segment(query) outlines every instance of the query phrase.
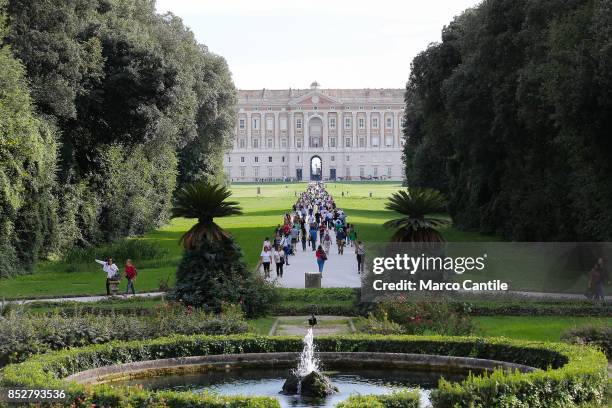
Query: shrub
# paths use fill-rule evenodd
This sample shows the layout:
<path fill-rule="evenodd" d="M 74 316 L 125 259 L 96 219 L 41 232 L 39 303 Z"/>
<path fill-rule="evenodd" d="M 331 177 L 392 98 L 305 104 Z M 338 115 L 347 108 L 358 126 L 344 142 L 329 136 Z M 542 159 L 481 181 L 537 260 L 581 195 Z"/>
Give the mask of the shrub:
<path fill-rule="evenodd" d="M 587 326 L 568 330 L 561 335 L 561 340 L 574 344 L 587 345 L 593 345 L 599 347 L 606 355 L 608 359 L 612 359 L 612 326 Z"/>
<path fill-rule="evenodd" d="M 400 391 L 387 395 L 369 395 L 363 396 L 359 395 L 351 396 L 347 400 L 336 405 L 336 408 L 420 408 L 420 397 L 418 391 Z"/>
<path fill-rule="evenodd" d="M 138 261 L 162 258 L 168 254 L 167 250 L 162 248 L 157 244 L 148 240 L 138 239 L 122 239 L 110 244 L 99 246 L 92 246 L 85 248 L 74 247 L 65 254 L 64 259 L 65 262 L 73 265 L 78 264 L 89 263 L 96 259 L 104 260 L 110 257 L 114 259 L 117 264 L 122 263 L 129 258 Z"/>
<path fill-rule="evenodd" d="M 382 314 L 381 318 L 378 318 L 371 313 L 370 313 L 367 318 L 360 318 L 357 323 L 360 330 L 366 333 L 373 334 L 381 334 L 385 335 L 396 334 L 403 334 L 404 330 L 403 330 L 402 326 L 395 322 L 389 320 L 387 314 Z"/>
<path fill-rule="evenodd" d="M 469 309 L 464 309 L 454 308 L 446 302 L 428 301 L 412 302 L 403 297 L 384 299 L 374 307 L 373 315 L 379 320 L 389 320 L 398 324 L 402 327 L 404 333 L 409 334 L 465 335 L 473 332 L 474 327 L 469 316 Z"/>
<path fill-rule="evenodd" d="M 607 378 L 607 361 L 603 353 L 593 348 L 559 343 L 542 343 L 490 338 L 425 336 L 362 336 L 322 337 L 316 340 L 317 351 L 358 352 L 376 352 L 433 354 L 491 359 L 528 365 L 540 369 L 529 373 L 515 373 L 498 371 L 488 376 L 472 376 L 459 383 L 453 384 L 444 381 L 430 394 L 435 408 L 472 407 L 476 408 L 565 407 L 589 403 L 596 404 L 601 402 Z M 151 401 L 148 406 L 182 407 L 187 406 L 218 406 L 192 402 L 189 398 L 198 398 L 189 393 L 158 393 L 117 386 L 85 386 L 67 382 L 61 378 L 83 370 L 115 364 L 140 361 L 201 355 L 267 352 L 296 352 L 302 349 L 301 337 L 266 337 L 249 335 L 197 336 L 176 336 L 151 340 L 112 343 L 62 351 L 36 356 L 23 363 L 6 366 L 0 386 L 28 388 L 64 388 L 72 401 L 80 397 L 80 406 L 103 405 L 101 401 L 120 401 L 126 405 L 143 406 L 136 401 Z M 277 407 L 271 399 L 244 399 L 244 405 L 232 405 L 228 401 L 228 406 L 249 406 L 250 401 L 260 401 L 260 407 Z M 392 407 L 401 405 L 382 405 Z"/>
<path fill-rule="evenodd" d="M 240 249 L 230 238 L 217 241 L 203 240 L 195 249 L 187 249 L 179 265 L 176 276 L 176 284 L 173 295 L 187 304 L 203 308 L 208 311 L 219 312 L 224 302 L 237 303 L 242 304 L 247 317 L 255 317 L 267 314 L 276 301 L 273 284 L 267 282 L 246 267 L 245 263 L 241 260 L 242 254 Z"/>
<path fill-rule="evenodd" d="M 101 315 L 76 313 L 72 316 L 55 313 L 48 315 L 31 315 L 16 311 L 10 311 L 4 318 L 0 318 L 0 366 L 10 363 L 21 361 L 34 354 L 71 347 L 105 343 L 114 340 L 124 340 L 145 339 L 176 334 L 219 334 L 242 333 L 248 331 L 248 326 L 242 315 L 238 315 L 235 310 L 227 308 L 221 315 L 215 316 L 200 310 L 187 308 L 162 302 L 149 317 L 142 317 L 123 315 Z"/>

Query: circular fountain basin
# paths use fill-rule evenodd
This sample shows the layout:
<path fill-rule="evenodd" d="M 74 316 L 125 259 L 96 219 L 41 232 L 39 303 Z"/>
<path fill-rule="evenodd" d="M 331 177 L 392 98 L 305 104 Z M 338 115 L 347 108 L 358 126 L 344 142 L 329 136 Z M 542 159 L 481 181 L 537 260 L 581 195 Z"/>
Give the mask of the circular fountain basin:
<path fill-rule="evenodd" d="M 150 390 L 168 390 L 216 393 L 222 395 L 245 395 L 277 397 L 282 407 L 332 407 L 353 394 L 386 394 L 402 389 L 419 389 L 423 406 L 429 406 L 429 390 L 436 387 L 439 379 L 443 377 L 450 381 L 460 381 L 471 372 L 477 374 L 499 368 L 524 372 L 534 371 L 532 367 L 497 361 L 460 357 L 400 353 L 322 352 L 317 354 L 324 372 L 341 391 L 323 399 L 314 399 L 280 394 L 283 383 L 299 358 L 299 353 L 259 353 L 201 356 L 155 360 L 109 366 L 85 371 L 71 375 L 67 380 L 90 384 L 105 383 L 132 386 L 137 385 Z"/>

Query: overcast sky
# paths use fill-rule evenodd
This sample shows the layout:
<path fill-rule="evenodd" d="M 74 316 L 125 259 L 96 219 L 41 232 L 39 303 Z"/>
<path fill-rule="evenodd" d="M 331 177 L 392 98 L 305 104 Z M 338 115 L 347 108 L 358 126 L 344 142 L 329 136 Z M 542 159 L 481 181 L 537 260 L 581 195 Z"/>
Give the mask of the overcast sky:
<path fill-rule="evenodd" d="M 305 88 L 316 79 L 324 88 L 404 88 L 408 76 L 411 59 L 431 42 L 439 41 L 441 29 L 456 15 L 480 2 L 476 0 L 321 0 L 300 1 L 290 0 L 157 0 L 157 9 L 161 14 L 169 11 L 181 17 L 186 25 L 192 29 L 198 41 L 208 46 L 210 50 L 225 57 L 228 62 L 236 86 L 241 89 L 262 89 Z"/>

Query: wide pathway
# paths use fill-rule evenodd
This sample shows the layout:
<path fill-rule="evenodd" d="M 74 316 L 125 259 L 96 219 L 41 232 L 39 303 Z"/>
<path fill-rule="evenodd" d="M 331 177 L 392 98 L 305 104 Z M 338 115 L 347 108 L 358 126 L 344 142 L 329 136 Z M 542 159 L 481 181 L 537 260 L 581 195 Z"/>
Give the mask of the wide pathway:
<path fill-rule="evenodd" d="M 325 263 L 322 278 L 321 286 L 329 288 L 340 287 L 351 287 L 355 288 L 361 286 L 360 274 L 357 273 L 357 267 L 356 256 L 354 252 L 354 247 L 345 247 L 343 255 L 338 254 L 337 247 L 335 241 L 335 237 L 332 233 L 332 245 L 329 252 L 328 259 Z M 282 287 L 289 288 L 305 288 L 305 273 L 318 273 L 318 265 L 316 261 L 315 252 L 308 245 L 305 252 L 302 249 L 301 242 L 298 242 L 296 254 L 289 257 L 289 266 L 285 265 L 284 269 L 283 278 L 277 279 L 276 278 L 275 265 L 271 264 L 271 276 L 272 280 L 276 279 L 278 284 Z"/>

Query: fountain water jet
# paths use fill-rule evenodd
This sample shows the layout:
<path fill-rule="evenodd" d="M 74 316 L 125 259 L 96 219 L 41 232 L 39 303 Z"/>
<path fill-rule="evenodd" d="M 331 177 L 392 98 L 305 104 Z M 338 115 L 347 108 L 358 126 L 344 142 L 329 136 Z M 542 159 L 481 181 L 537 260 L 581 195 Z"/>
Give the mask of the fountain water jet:
<path fill-rule="evenodd" d="M 288 394 L 295 394 L 313 397 L 323 397 L 338 392 L 338 388 L 332 384 L 328 378 L 319 372 L 319 361 L 315 356 L 315 352 L 313 328 L 310 326 L 303 340 L 304 344 L 304 348 L 300 355 L 300 359 L 297 368 L 292 371 L 292 375 L 284 382 L 282 392 Z"/>

